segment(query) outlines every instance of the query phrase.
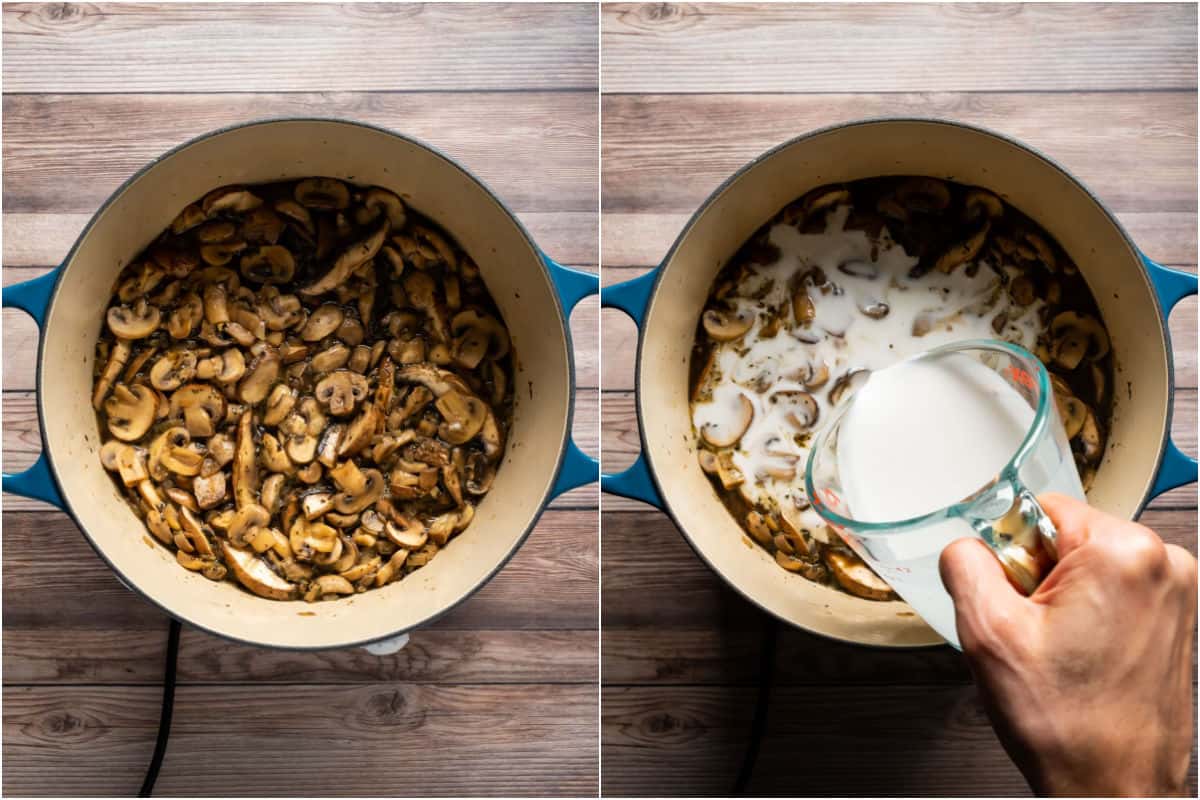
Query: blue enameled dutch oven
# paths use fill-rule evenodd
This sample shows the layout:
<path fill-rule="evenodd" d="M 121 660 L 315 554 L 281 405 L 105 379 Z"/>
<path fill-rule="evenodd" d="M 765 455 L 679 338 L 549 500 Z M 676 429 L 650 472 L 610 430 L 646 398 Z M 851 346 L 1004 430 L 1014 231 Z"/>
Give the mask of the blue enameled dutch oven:
<path fill-rule="evenodd" d="M 97 552 L 129 586 L 178 619 L 215 634 L 247 643 L 301 649 L 341 647 L 388 639 L 438 618 L 484 585 L 517 552 L 552 497 L 596 479 L 599 466 L 571 441 L 574 376 L 568 314 L 580 299 L 598 290 L 597 277 L 556 264 L 541 252 L 513 213 L 476 176 L 429 146 L 382 128 L 341 120 L 285 119 L 243 124 L 204 135 L 170 151 L 137 173 L 114 193 L 90 221 L 62 265 L 50 274 L 3 290 L 3 304 L 29 312 L 41 329 L 36 390 L 44 451 L 30 470 L 3 478 L 3 490 L 46 501 L 69 513 Z M 331 176 L 358 183 L 385 187 L 446 228 L 473 257 L 511 333 L 515 354 L 515 411 L 506 452 L 491 491 L 478 506 L 474 522 L 426 567 L 380 590 L 317 604 L 263 600 L 228 582 L 214 582 L 179 568 L 166 548 L 147 545 L 144 528 L 103 469 L 97 453 L 101 440 L 90 402 L 95 344 L 114 282 L 123 265 L 164 229 L 184 206 L 222 184 L 270 182 L 314 175 Z"/>
<path fill-rule="evenodd" d="M 1173 367 L 1166 315 L 1181 298 L 1197 292 L 1197 276 L 1162 267 L 1141 254 L 1114 217 L 1088 189 L 1056 163 L 1015 140 L 981 129 L 949 121 L 922 119 L 882 119 L 843 124 L 804 135 L 765 153 L 723 183 L 692 217 L 658 268 L 646 276 L 602 290 L 602 306 L 621 308 L 638 323 L 640 335 L 636 368 L 637 410 L 643 452 L 633 466 L 619 474 L 602 476 L 603 491 L 641 500 L 666 511 L 704 562 L 747 599 L 789 624 L 841 640 L 892 647 L 934 644 L 941 640 L 901 602 L 876 603 L 828 588 L 778 568 L 765 549 L 746 546 L 742 532 L 699 468 L 689 414 L 688 363 L 696 325 L 717 272 L 758 227 L 795 198 L 820 185 L 886 175 L 926 175 L 986 187 L 1042 225 L 1072 255 L 1095 296 L 1112 340 L 1117 390 L 1107 449 L 1088 498 L 1093 505 L 1120 517 L 1135 518 L 1149 500 L 1167 490 L 1197 480 L 1197 464 L 1170 441 Z"/>

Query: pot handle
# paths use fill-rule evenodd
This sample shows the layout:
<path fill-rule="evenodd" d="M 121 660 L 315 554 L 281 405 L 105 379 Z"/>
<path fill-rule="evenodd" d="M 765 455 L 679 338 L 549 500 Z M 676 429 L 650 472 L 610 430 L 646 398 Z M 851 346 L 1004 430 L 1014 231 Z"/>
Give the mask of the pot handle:
<path fill-rule="evenodd" d="M 601 308 L 615 308 L 621 310 L 633 320 L 637 326 L 640 340 L 644 315 L 659 272 L 655 269 L 637 278 L 601 289 Z M 665 507 L 652 478 L 643 452 L 639 454 L 634 463 L 622 472 L 614 474 L 601 474 L 600 479 L 603 492 L 641 501 L 660 509 Z M 638 425 L 640 435 L 640 414 Z"/>
<path fill-rule="evenodd" d="M 597 275 L 563 266 L 543 254 L 542 257 L 549 271 L 555 288 L 567 316 L 582 299 L 599 292 L 599 279 Z M 597 480 L 599 473 L 599 461 L 585 454 L 571 437 L 568 442 L 560 470 L 551 492 L 551 499 L 571 490 Z M 566 336 L 570 342 L 569 329 Z"/>
<path fill-rule="evenodd" d="M 1198 294 L 1198 275 L 1166 267 L 1151 260 L 1143 254 L 1142 258 L 1153 286 L 1158 296 L 1165 317 L 1169 315 L 1172 308 L 1184 297 Z M 1159 470 L 1150 493 L 1151 499 L 1169 490 L 1197 481 L 1198 468 L 1197 460 L 1183 453 L 1174 442 L 1168 438 Z"/>
<path fill-rule="evenodd" d="M 64 505 L 48 465 L 44 449 L 33 465 L 21 473 L 11 474 L 4 472 L 2 482 L 3 491 L 43 501 L 63 510 Z M 20 308 L 32 318 L 41 330 L 52 293 L 58 277 L 58 268 L 44 275 L 15 285 L 4 287 L 2 292 L 3 308 Z"/>

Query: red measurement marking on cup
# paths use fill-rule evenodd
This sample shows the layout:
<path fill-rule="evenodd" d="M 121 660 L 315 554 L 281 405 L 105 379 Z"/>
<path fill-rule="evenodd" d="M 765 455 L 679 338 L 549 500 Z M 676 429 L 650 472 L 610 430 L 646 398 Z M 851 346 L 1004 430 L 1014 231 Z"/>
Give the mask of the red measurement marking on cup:
<path fill-rule="evenodd" d="M 1010 365 L 1007 370 L 1011 378 L 1017 383 L 1030 390 L 1034 390 L 1036 386 L 1034 379 L 1027 371 L 1014 365 Z"/>
<path fill-rule="evenodd" d="M 836 492 L 829 488 L 823 488 L 818 491 L 818 500 L 828 507 L 836 510 L 841 508 L 842 503 Z"/>

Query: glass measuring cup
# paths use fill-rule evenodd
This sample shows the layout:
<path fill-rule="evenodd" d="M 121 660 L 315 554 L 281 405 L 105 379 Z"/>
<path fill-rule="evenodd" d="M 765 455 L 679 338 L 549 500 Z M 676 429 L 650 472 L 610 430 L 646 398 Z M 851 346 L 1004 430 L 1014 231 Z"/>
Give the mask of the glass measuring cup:
<path fill-rule="evenodd" d="M 839 436 L 858 392 L 844 399 L 811 447 L 806 472 L 806 491 L 815 511 L 936 631 L 957 649 L 959 645 L 952 602 L 939 577 L 938 562 L 942 549 L 957 539 L 974 536 L 988 544 L 1015 586 L 1027 594 L 1035 589 L 1057 558 L 1054 526 L 1034 498 L 1038 493 L 1057 492 L 1084 500 L 1083 490 L 1046 369 L 1036 357 L 1019 346 L 999 341 L 971 340 L 935 348 L 908 360 L 968 357 L 998 374 L 1035 413 L 1023 440 L 997 475 L 956 503 L 912 518 L 870 523 L 856 518 L 838 468 Z"/>

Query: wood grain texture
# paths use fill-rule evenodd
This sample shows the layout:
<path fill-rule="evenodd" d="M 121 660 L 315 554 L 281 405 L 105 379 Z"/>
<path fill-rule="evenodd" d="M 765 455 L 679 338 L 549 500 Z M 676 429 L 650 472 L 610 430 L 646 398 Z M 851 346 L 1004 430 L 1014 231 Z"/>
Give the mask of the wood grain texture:
<path fill-rule="evenodd" d="M 164 614 L 123 586 L 65 514 L 40 512 L 5 512 L 3 565 L 5 585 L 4 630 L 54 630 L 58 629 L 163 631 Z M 595 630 L 597 622 L 598 548 L 595 511 L 587 509 L 572 511 L 547 511 L 520 550 L 498 574 L 473 596 L 437 622 L 437 629 L 446 631 L 505 630 L 516 631 Z"/>
<path fill-rule="evenodd" d="M 428 795 L 594 795 L 597 787 L 596 721 L 598 696 L 594 686 L 465 686 L 365 683 L 348 686 L 179 686 L 170 743 L 156 789 L 156 796 L 237 795 L 329 796 Z M 54 687 L 5 687 L 3 791 L 10 796 L 44 792 L 50 775 L 58 795 L 132 795 L 136 790 L 154 741 L 161 692 L 155 687 Z"/>
<path fill-rule="evenodd" d="M 218 127 L 256 119 L 293 115 L 350 118 L 406 133 L 441 150 L 486 182 L 508 206 L 528 211 L 593 211 L 596 206 L 598 108 L 594 91 L 520 93 L 370 94 L 351 93 L 140 95 L 4 95 L 4 195 L 6 212 L 92 213 L 126 179 L 165 151 Z"/>
<path fill-rule="evenodd" d="M 604 95 L 602 112 L 603 204 L 604 212 L 691 213 L 720 183 L 754 157 L 799 134 L 839 122 L 891 115 L 944 117 L 997 130 L 1025 142 L 1062 164 L 1111 207 L 1132 212 L 1196 212 L 1196 104 L 1194 91 L 1162 92 L 1031 94 L 1008 93 L 988 94 L 640 95 Z"/>
<path fill-rule="evenodd" d="M 602 14 L 603 47 L 602 84 L 606 93 L 893 92 L 998 91 L 1195 89 L 1197 49 L 1195 40 L 1196 8 L 1183 4 L 1134 6 L 1107 4 L 863 4 L 850 11 L 839 5 L 670 3 L 605 4 Z"/>
<path fill-rule="evenodd" d="M 556 4 L 544 7 L 513 4 L 474 4 L 454 5 L 385 3 L 177 4 L 134 3 L 62 4 L 5 4 L 3 18 L 5 91 L 26 93 L 83 92 L 295 92 L 476 90 L 591 89 L 597 85 L 597 8 L 591 3 Z"/>

